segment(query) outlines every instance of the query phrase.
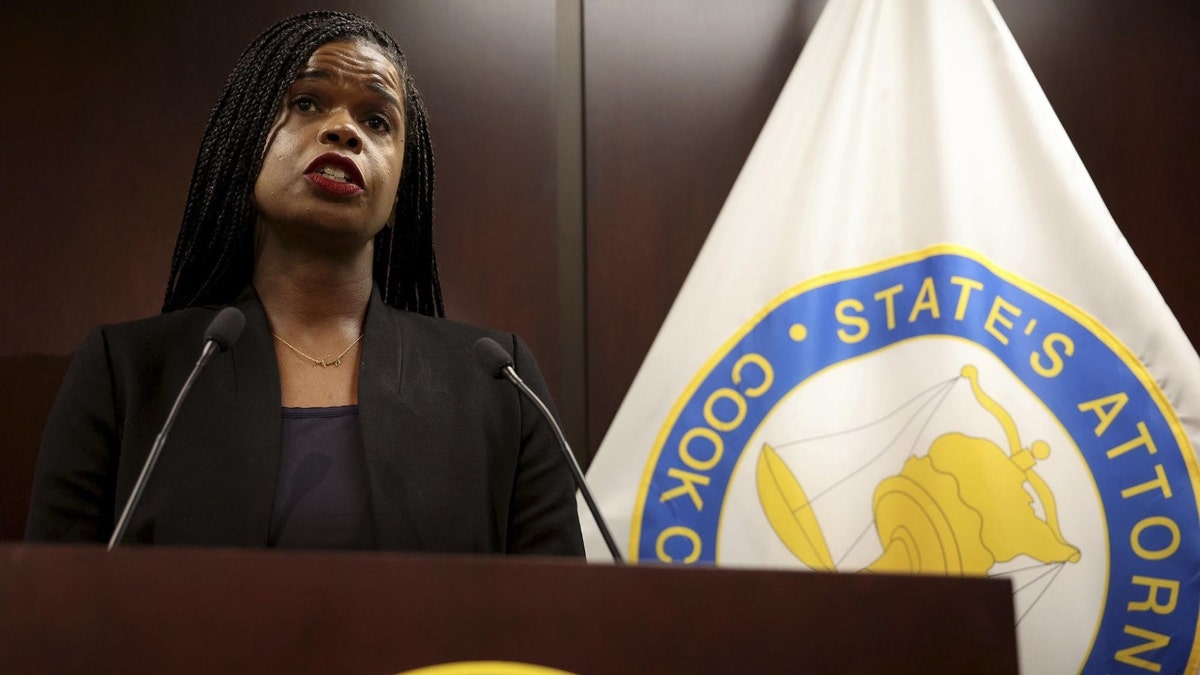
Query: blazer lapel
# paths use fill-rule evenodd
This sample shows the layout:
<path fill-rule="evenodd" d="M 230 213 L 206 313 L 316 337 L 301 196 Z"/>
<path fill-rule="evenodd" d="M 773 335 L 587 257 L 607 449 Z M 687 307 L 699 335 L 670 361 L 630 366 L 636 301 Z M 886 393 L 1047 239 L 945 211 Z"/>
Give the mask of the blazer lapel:
<path fill-rule="evenodd" d="M 422 486 L 427 485 L 434 472 L 427 459 L 430 455 L 429 435 L 421 432 L 423 421 L 418 402 L 404 392 L 411 389 L 411 383 L 405 383 L 405 360 L 413 358 L 412 346 L 401 332 L 403 313 L 385 306 L 377 288 L 372 293 L 366 317 L 358 386 L 360 421 L 377 547 L 383 550 L 428 550 L 437 537 L 422 514 L 428 510 L 422 495 Z"/>
<path fill-rule="evenodd" d="M 247 289 L 233 304 L 245 314 L 246 325 L 238 341 L 227 352 L 215 355 L 197 382 L 184 407 L 193 411 L 187 426 L 172 433 L 189 446 L 178 453 L 186 464 L 186 481 L 179 490 L 190 496 L 186 522 L 177 525 L 198 543 L 263 548 L 268 542 L 281 450 L 281 409 L 280 380 L 269 325 L 254 289 Z M 164 523 L 168 530 L 162 533 L 168 536 L 173 524 Z"/>
<path fill-rule="evenodd" d="M 241 338 L 231 349 L 236 378 L 234 397 L 236 405 L 230 416 L 230 431 L 237 435 L 239 442 L 230 444 L 237 456 L 228 458 L 235 474 L 230 480 L 231 491 L 238 501 L 232 506 L 244 515 L 235 532 L 253 545 L 261 546 L 267 543 L 275 498 L 281 454 L 282 424 L 280 378 L 271 330 L 261 303 L 253 289 L 247 289 L 236 304 L 246 316 L 246 327 Z"/>

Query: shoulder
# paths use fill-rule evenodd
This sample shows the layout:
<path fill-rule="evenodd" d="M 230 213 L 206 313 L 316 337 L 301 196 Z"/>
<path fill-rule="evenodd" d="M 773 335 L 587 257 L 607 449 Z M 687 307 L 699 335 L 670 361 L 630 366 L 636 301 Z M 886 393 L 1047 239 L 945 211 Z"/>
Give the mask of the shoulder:
<path fill-rule="evenodd" d="M 94 411 L 106 401 L 110 401 L 119 417 L 129 400 L 154 400 L 166 382 L 175 382 L 178 374 L 191 365 L 199 353 L 204 329 L 216 309 L 195 308 L 127 322 L 106 324 L 96 327 L 89 332 L 73 355 L 56 400 L 56 409 Z"/>
<path fill-rule="evenodd" d="M 101 325 L 95 329 L 85 342 L 85 346 L 100 341 L 110 353 L 130 353 L 144 357 L 159 354 L 180 344 L 191 344 L 191 338 L 201 339 L 205 329 L 220 308 L 216 307 L 193 307 L 131 321 Z"/>
<path fill-rule="evenodd" d="M 81 372 L 99 373 L 106 371 L 118 381 L 140 382 L 147 387 L 163 381 L 178 370 L 190 368 L 202 349 L 204 331 L 221 307 L 195 307 L 126 322 L 104 324 L 96 327 L 89 332 L 76 351 L 72 360 L 72 369 Z"/>
<path fill-rule="evenodd" d="M 130 341 L 148 337 L 169 336 L 197 330 L 202 331 L 222 307 L 212 306 L 184 308 L 183 309 L 130 321 L 100 325 L 98 330 L 113 339 Z"/>

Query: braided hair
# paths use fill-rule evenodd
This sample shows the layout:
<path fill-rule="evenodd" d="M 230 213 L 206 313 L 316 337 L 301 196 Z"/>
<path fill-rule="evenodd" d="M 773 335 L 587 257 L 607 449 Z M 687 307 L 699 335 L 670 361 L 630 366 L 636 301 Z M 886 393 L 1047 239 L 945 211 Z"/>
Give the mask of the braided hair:
<path fill-rule="evenodd" d="M 432 316 L 445 316 L 432 235 L 432 204 L 434 188 L 434 165 L 425 107 L 408 68 L 406 58 L 393 38 L 369 19 L 346 13 L 316 10 L 280 21 L 259 35 L 241 55 L 211 115 L 201 142 L 175 247 L 162 311 L 167 312 L 191 306 L 229 303 L 252 281 L 256 213 L 250 199 L 261 168 L 268 136 L 286 94 L 298 72 L 317 48 L 329 42 L 359 38 L 375 45 L 394 62 L 404 83 L 405 150 L 392 227 L 384 227 L 374 239 L 373 277 L 388 305 Z"/>

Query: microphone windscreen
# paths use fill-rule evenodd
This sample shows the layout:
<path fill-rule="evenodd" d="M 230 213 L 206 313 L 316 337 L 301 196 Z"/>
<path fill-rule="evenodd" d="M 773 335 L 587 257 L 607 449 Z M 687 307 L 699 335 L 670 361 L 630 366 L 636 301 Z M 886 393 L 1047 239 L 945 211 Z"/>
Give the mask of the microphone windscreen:
<path fill-rule="evenodd" d="M 218 345 L 221 351 L 228 349 L 237 341 L 245 325 L 245 316 L 241 311 L 233 307 L 226 307 L 219 312 L 206 329 L 204 336 L 205 342 L 212 340 Z"/>
<path fill-rule="evenodd" d="M 484 370 L 494 377 L 500 378 L 504 368 L 513 364 L 512 358 L 496 341 L 485 336 L 476 341 L 472 350 L 475 359 Z"/>

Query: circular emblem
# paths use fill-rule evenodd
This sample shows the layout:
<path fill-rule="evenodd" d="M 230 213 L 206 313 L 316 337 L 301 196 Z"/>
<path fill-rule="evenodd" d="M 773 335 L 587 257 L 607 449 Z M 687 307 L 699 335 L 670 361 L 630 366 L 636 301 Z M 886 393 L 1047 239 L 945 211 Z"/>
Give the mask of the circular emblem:
<path fill-rule="evenodd" d="M 1197 495 L 1200 478 L 1193 448 L 1161 390 L 1139 360 L 1099 323 L 1066 302 L 961 247 L 940 246 L 820 278 L 786 291 L 743 327 L 698 373 L 669 415 L 649 459 L 633 516 L 631 559 L 680 564 L 724 563 L 793 566 L 799 569 L 1009 577 L 1013 584 L 1023 668 L 1047 672 L 1183 672 L 1194 664 L 1200 608 L 1200 506 Z"/>
<path fill-rule="evenodd" d="M 503 661 L 471 661 L 449 663 L 433 665 L 402 672 L 397 675 L 573 675 L 566 671 L 538 665 L 524 663 Z"/>

